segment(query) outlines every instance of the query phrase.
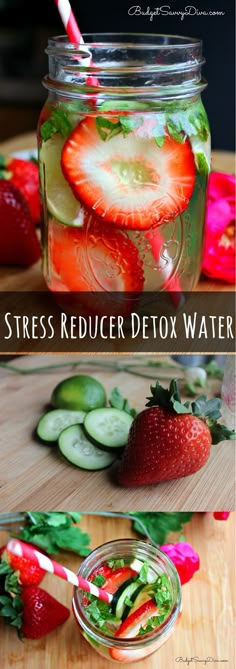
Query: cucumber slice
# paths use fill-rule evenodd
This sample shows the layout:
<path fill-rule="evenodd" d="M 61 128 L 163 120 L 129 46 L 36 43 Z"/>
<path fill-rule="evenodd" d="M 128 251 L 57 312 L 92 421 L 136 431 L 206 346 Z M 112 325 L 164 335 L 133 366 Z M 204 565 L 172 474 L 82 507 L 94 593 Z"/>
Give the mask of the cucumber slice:
<path fill-rule="evenodd" d="M 85 417 L 84 424 L 85 431 L 90 439 L 105 449 L 111 449 L 123 447 L 126 445 L 130 428 L 134 418 L 124 411 L 113 408 L 101 408 L 90 411 Z"/>
<path fill-rule="evenodd" d="M 125 603 L 126 598 L 129 598 L 131 600 L 132 596 L 135 592 L 140 590 L 140 584 L 138 585 L 136 581 L 133 580 L 135 579 L 130 579 L 132 580 L 126 581 L 126 587 L 123 587 L 123 591 L 118 595 L 118 591 L 117 593 L 118 597 L 115 610 L 115 614 L 117 618 L 122 620 L 122 621 L 126 618 L 123 618 L 126 608 L 128 611 L 127 616 L 130 611 L 131 607 L 127 606 Z M 127 617 L 126 614 L 125 617 Z"/>
<path fill-rule="evenodd" d="M 77 424 L 69 426 L 60 433 L 58 441 L 59 449 L 66 459 L 73 464 L 83 469 L 90 470 L 99 470 L 110 466 L 116 457 L 113 453 L 104 452 L 95 446 L 87 439 L 82 426 Z"/>
<path fill-rule="evenodd" d="M 43 415 L 39 421 L 36 428 L 36 432 L 38 436 L 42 441 L 47 442 L 56 442 L 58 438 L 60 433 L 67 427 L 73 424 L 78 423 L 83 423 L 84 418 L 86 413 L 82 411 L 75 411 L 56 409 L 48 412 Z"/>
<path fill-rule="evenodd" d="M 146 586 L 143 585 L 145 584 L 140 584 L 138 585 L 136 581 L 136 588 L 132 594 L 131 593 L 130 600 L 132 601 L 133 605 L 132 607 L 125 605 L 122 615 L 122 622 L 124 621 L 131 611 L 132 613 L 135 605 L 135 609 L 136 607 L 136 602 L 138 599 L 138 595 L 143 591 Z M 149 597 L 150 599 L 150 594 Z"/>

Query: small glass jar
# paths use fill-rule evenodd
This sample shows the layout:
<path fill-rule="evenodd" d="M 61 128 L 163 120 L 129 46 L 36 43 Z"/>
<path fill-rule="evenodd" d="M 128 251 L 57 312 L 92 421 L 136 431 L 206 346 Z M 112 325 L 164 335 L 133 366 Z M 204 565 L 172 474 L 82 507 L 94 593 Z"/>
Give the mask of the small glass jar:
<path fill-rule="evenodd" d="M 201 41 L 190 37 L 163 35 L 127 34 L 84 34 L 85 44 L 78 47 L 68 42 L 66 35 L 53 38 L 48 42 L 49 72 L 42 82 L 49 93 L 38 122 L 38 138 L 43 224 L 42 236 L 44 276 L 49 290 L 75 293 L 122 292 L 191 291 L 196 285 L 201 271 L 207 179 L 210 167 L 210 136 L 208 120 L 201 99 L 201 93 L 207 85 L 201 74 L 203 61 Z"/>
<path fill-rule="evenodd" d="M 234 354 L 226 356 L 221 392 L 222 404 L 222 415 L 224 422 L 228 429 L 236 430 L 236 362 Z"/>
<path fill-rule="evenodd" d="M 80 589 L 75 588 L 72 603 L 73 612 L 82 634 L 95 651 L 107 659 L 120 662 L 134 662 L 145 658 L 158 650 L 173 633 L 181 613 L 181 587 L 177 571 L 174 565 L 162 551 L 145 542 L 129 539 L 123 539 L 110 542 L 98 547 L 84 560 L 79 569 L 78 575 L 86 579 L 96 570 L 100 568 L 109 561 L 122 559 L 126 563 L 130 565 L 135 558 L 143 562 L 148 561 L 150 569 L 157 577 L 163 573 L 167 578 L 171 595 L 171 610 L 166 620 L 152 632 L 133 638 L 122 639 L 107 635 L 90 622 L 86 616 L 85 609 L 83 605 L 83 594 Z"/>

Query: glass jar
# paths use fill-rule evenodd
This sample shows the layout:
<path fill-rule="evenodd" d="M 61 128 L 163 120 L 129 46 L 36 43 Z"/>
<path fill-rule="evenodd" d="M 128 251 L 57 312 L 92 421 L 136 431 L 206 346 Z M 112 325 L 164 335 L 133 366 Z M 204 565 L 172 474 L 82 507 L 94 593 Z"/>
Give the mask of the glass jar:
<path fill-rule="evenodd" d="M 200 275 L 202 258 L 206 189 L 210 163 L 210 137 L 208 120 L 201 99 L 206 83 L 200 73 L 204 61 L 201 40 L 180 36 L 133 34 L 88 34 L 83 36 L 86 44 L 78 47 L 68 42 L 66 35 L 53 38 L 48 42 L 49 73 L 42 81 L 49 93 L 38 122 L 38 138 L 43 224 L 42 236 L 44 276 L 49 290 L 83 293 L 105 292 L 190 291 L 195 287 Z"/>
<path fill-rule="evenodd" d="M 228 429 L 236 430 L 236 362 L 234 354 L 226 356 L 221 392 L 222 406 L 222 416 L 225 424 Z"/>
<path fill-rule="evenodd" d="M 171 597 L 171 610 L 164 622 L 152 632 L 133 638 L 119 638 L 107 635 L 88 619 L 83 602 L 83 594 L 80 589 L 75 588 L 72 603 L 73 613 L 83 636 L 92 647 L 101 655 L 107 659 L 120 662 L 133 662 L 144 659 L 159 649 L 171 635 L 174 630 L 181 613 L 181 586 L 176 568 L 169 558 L 160 550 L 145 542 L 129 539 L 123 539 L 103 544 L 97 548 L 83 561 L 78 572 L 79 576 L 88 579 L 92 573 L 113 560 L 124 560 L 125 564 L 131 565 L 135 559 L 142 562 L 147 561 L 152 574 L 157 577 L 162 574 L 166 576 Z"/>

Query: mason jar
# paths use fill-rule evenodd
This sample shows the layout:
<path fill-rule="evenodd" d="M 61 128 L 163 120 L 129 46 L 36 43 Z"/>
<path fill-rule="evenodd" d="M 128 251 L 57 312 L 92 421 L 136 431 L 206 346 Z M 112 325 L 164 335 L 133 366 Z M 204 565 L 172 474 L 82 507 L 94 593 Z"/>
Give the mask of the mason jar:
<path fill-rule="evenodd" d="M 49 39 L 47 50 L 50 70 L 43 80 L 48 96 L 40 116 L 38 126 L 38 140 L 43 222 L 42 236 L 44 276 L 49 290 L 71 293 L 121 292 L 192 291 L 198 281 L 201 270 L 207 178 L 210 168 L 210 136 L 208 119 L 200 96 L 207 85 L 200 72 L 204 63 L 201 40 L 183 36 L 135 34 L 86 34 L 80 47 L 69 43 L 66 35 Z"/>
<path fill-rule="evenodd" d="M 120 638 L 111 634 L 107 634 L 102 630 L 86 616 L 86 607 L 83 603 L 84 596 L 80 589 L 74 588 L 72 607 L 75 619 L 78 624 L 80 632 L 93 649 L 108 660 L 121 663 L 134 662 L 145 658 L 159 649 L 173 633 L 181 613 L 181 587 L 177 571 L 171 560 L 159 549 L 145 542 L 131 539 L 124 539 L 106 543 L 92 551 L 79 568 L 78 575 L 86 579 L 90 578 L 92 574 L 107 565 L 111 561 L 118 560 L 135 569 L 135 564 L 147 562 L 153 578 L 164 575 L 167 580 L 171 605 L 167 618 L 153 631 L 134 637 Z"/>

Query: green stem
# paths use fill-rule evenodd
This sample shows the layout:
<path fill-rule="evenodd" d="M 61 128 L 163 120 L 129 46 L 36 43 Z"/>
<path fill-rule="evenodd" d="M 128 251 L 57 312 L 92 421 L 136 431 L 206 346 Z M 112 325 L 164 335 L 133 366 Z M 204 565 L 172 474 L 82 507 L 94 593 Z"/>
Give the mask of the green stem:
<path fill-rule="evenodd" d="M 168 380 L 168 377 L 159 375 L 157 370 L 163 367 L 164 368 L 172 368 L 176 370 L 182 370 L 182 367 L 170 366 L 166 363 L 157 363 L 157 367 L 154 367 L 154 365 L 150 365 L 148 361 L 135 363 L 130 363 L 126 364 L 115 361 L 114 362 L 90 360 L 70 361 L 71 362 L 60 363 L 30 368 L 20 368 L 13 364 L 9 363 L 0 362 L 0 367 L 22 375 L 29 375 L 31 374 L 45 372 L 67 367 L 73 368 L 79 366 L 89 366 L 105 368 L 118 372 L 125 372 L 145 378 L 154 379 L 158 374 L 158 378 L 164 380 Z M 147 374 L 137 370 L 143 367 L 151 368 L 153 366 L 153 374 Z"/>

